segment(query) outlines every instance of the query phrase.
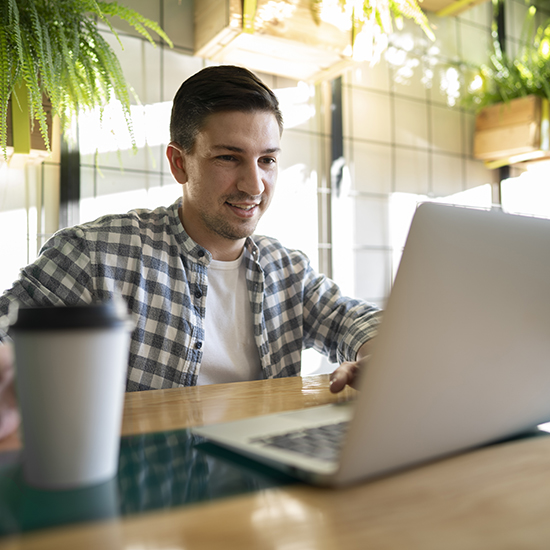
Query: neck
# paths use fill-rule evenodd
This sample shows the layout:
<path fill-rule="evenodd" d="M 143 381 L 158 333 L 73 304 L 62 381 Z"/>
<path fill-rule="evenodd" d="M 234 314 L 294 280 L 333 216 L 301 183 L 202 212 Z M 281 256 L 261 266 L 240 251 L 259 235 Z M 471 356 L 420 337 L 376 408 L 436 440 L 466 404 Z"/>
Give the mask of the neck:
<path fill-rule="evenodd" d="M 204 246 L 212 255 L 212 259 L 219 261 L 232 261 L 238 259 L 242 253 L 244 248 L 244 240 L 242 241 L 237 241 L 240 243 L 235 247 L 231 247 L 231 249 L 226 248 L 220 249 L 216 249 L 215 247 L 211 247 Z"/>

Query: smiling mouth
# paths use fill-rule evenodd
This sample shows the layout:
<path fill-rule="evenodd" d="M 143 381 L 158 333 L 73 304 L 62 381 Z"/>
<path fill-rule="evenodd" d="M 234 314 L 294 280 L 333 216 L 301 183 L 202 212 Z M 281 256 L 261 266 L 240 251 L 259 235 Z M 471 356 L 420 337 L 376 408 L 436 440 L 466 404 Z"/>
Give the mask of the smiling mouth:
<path fill-rule="evenodd" d="M 237 208 L 246 212 L 251 210 L 259 205 L 259 203 L 249 204 L 243 204 L 227 202 L 228 205 L 234 208 Z"/>

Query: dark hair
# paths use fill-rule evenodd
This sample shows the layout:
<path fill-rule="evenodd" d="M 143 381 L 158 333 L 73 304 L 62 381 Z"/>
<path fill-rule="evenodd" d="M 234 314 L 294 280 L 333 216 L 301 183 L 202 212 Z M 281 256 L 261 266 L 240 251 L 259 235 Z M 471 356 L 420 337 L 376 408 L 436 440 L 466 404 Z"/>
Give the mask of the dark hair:
<path fill-rule="evenodd" d="M 203 126 L 206 118 L 213 113 L 231 111 L 241 111 L 245 112 L 260 111 L 267 111 L 273 113 L 282 133 L 283 125 L 282 116 L 276 96 L 258 77 L 246 69 L 235 66 L 224 65 L 207 67 L 187 79 L 181 86 L 175 96 L 172 108 L 170 126 L 170 140 L 181 145 L 188 153 L 192 150 L 197 134 Z"/>

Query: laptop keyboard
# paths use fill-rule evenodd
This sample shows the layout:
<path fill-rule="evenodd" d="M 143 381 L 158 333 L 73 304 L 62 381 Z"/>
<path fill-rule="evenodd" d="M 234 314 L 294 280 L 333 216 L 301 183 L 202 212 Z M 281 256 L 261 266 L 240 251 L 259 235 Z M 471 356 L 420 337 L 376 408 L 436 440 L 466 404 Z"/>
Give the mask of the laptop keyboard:
<path fill-rule="evenodd" d="M 326 461 L 336 461 L 339 455 L 347 429 L 349 421 L 288 432 L 268 437 L 261 437 L 250 440 L 255 443 L 260 443 L 267 446 L 288 450 Z"/>

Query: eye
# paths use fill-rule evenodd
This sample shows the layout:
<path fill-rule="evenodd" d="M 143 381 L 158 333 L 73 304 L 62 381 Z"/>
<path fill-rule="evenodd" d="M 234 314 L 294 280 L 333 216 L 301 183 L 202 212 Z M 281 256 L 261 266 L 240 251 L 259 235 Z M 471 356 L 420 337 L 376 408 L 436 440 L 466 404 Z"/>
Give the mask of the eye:
<path fill-rule="evenodd" d="M 231 155 L 221 155 L 217 157 L 220 160 L 224 161 L 228 161 L 228 162 L 236 160 L 237 159 L 233 156 Z"/>
<path fill-rule="evenodd" d="M 275 164 L 277 161 L 277 159 L 273 157 L 264 157 L 260 159 L 260 163 L 261 162 L 265 164 Z"/>

